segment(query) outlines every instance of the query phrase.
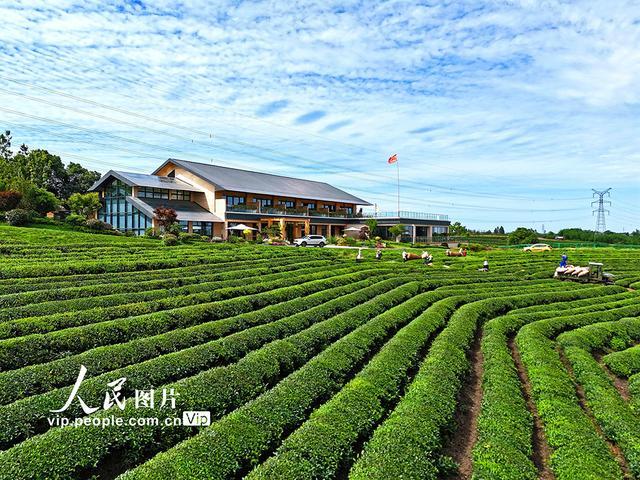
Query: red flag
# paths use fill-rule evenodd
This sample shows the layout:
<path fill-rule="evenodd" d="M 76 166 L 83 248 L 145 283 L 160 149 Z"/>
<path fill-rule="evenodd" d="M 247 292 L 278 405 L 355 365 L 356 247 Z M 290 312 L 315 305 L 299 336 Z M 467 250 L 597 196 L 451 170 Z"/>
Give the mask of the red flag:
<path fill-rule="evenodd" d="M 396 163 L 398 161 L 397 154 L 395 154 L 390 157 L 389 156 L 388 163 L 391 164 Z"/>

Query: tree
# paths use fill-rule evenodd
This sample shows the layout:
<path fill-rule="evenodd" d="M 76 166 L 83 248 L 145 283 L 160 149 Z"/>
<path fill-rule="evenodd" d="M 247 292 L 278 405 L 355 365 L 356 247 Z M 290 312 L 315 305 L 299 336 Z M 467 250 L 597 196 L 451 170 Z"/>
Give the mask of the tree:
<path fill-rule="evenodd" d="M 454 222 L 456 223 L 451 224 L 449 228 L 449 235 L 452 236 L 462 236 L 467 234 L 468 232 L 467 228 L 464 226 L 459 222 Z"/>
<path fill-rule="evenodd" d="M 378 224 L 377 220 L 373 218 L 370 218 L 365 221 L 371 235 L 373 235 L 374 234 Z"/>
<path fill-rule="evenodd" d="M 28 185 L 22 192 L 23 196 L 19 206 L 24 209 L 31 210 L 43 215 L 48 212 L 55 211 L 59 205 L 59 201 L 54 194 L 42 188 L 37 187 L 33 185 Z"/>
<path fill-rule="evenodd" d="M 505 230 L 503 226 L 500 226 L 499 229 L 498 233 L 501 234 L 505 234 Z"/>
<path fill-rule="evenodd" d="M 65 197 L 65 186 L 68 181 L 68 176 L 64 165 L 59 156 L 51 154 L 46 150 L 38 149 L 30 152 L 25 156 L 20 154 L 16 156 L 16 160 L 20 160 L 20 166 L 24 178 L 28 179 L 38 187 L 47 189 L 55 195 L 61 198 Z"/>
<path fill-rule="evenodd" d="M 175 210 L 171 208 L 160 206 L 155 209 L 153 213 L 157 223 L 161 230 L 166 230 L 177 221 L 177 214 Z"/>
<path fill-rule="evenodd" d="M 0 211 L 7 211 L 15 209 L 19 204 L 22 198 L 22 194 L 18 191 L 12 190 L 6 191 L 0 191 Z"/>
<path fill-rule="evenodd" d="M 401 238 L 401 236 L 405 231 L 405 226 L 402 224 L 398 224 L 389 228 L 389 233 L 395 237 L 397 242 L 399 242 Z"/>
<path fill-rule="evenodd" d="M 362 226 L 358 235 L 358 238 L 363 241 L 365 241 L 369 239 L 370 235 L 369 227 L 366 225 L 364 226 Z"/>
<path fill-rule="evenodd" d="M 282 231 L 279 224 L 273 224 L 273 225 L 266 227 L 261 228 L 261 233 L 268 236 L 268 237 L 272 239 L 277 238 L 281 238 L 282 236 Z"/>
<path fill-rule="evenodd" d="M 538 239 L 538 235 L 536 231 L 523 227 L 518 227 L 515 231 L 511 232 L 508 237 L 508 244 L 512 245 L 523 244 L 527 244 L 536 243 Z"/>
<path fill-rule="evenodd" d="M 11 149 L 11 133 L 8 129 L 4 133 L 0 134 L 0 158 L 7 160 L 11 159 L 13 156 Z"/>
<path fill-rule="evenodd" d="M 71 211 L 86 218 L 87 218 L 100 209 L 101 203 L 97 193 L 88 193 L 84 194 L 78 193 L 74 193 L 69 198 L 67 202 Z"/>
<path fill-rule="evenodd" d="M 64 187 L 64 193 L 63 198 L 68 198 L 75 193 L 85 193 L 101 176 L 98 172 L 89 170 L 77 163 L 70 162 L 66 169 L 67 182 Z"/>

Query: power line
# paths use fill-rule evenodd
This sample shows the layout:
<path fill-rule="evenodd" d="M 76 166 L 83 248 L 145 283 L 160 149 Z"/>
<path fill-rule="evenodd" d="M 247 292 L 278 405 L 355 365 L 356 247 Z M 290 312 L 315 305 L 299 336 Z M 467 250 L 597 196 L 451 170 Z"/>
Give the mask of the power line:
<path fill-rule="evenodd" d="M 75 125 L 49 118 L 33 115 L 27 113 L 1 107 L 0 109 L 9 113 L 34 119 L 48 123 L 54 123 L 69 128 L 92 133 L 96 133 L 108 136 L 114 139 L 154 148 L 162 149 L 171 152 L 175 152 L 176 150 L 159 145 L 132 139 L 107 132 L 101 132 L 84 127 L 80 127 Z M 71 107 L 61 106 L 63 108 L 67 108 L 73 111 L 90 116 L 124 124 L 129 126 L 140 127 L 133 123 L 96 114 Z M 179 152 L 189 157 L 195 157 L 208 161 L 212 158 L 192 153 Z M 205 144 L 206 147 L 217 148 L 225 150 L 229 150 L 235 153 L 244 153 L 225 147 Z M 141 127 L 160 134 L 165 134 L 166 132 L 148 128 L 149 127 Z M 425 189 L 409 186 L 407 188 L 423 192 Z M 288 165 L 288 163 L 277 159 L 269 158 L 270 160 Z M 463 191 L 455 188 L 449 188 L 448 190 L 452 192 Z M 57 105 L 56 103 L 43 100 L 43 103 Z M 372 192 L 369 188 L 368 193 L 378 193 L 382 195 L 386 192 Z M 171 134 L 172 136 L 185 139 L 187 137 Z M 444 203 L 443 206 L 454 206 L 453 202 L 448 204 Z M 352 171 L 360 177 L 362 173 L 358 171 Z M 34 97 L 19 94 L 30 99 Z M 145 155 L 141 152 L 134 152 L 139 155 Z M 0 92 L 5 90 L 0 88 Z M 88 142 L 92 144 L 98 142 Z M 548 210 L 542 209 L 542 211 L 550 211 Z"/>
<path fill-rule="evenodd" d="M 212 133 L 173 123 L 121 108 L 115 107 L 57 90 L 10 78 L 0 74 L 0 78 L 9 81 L 45 91 L 116 112 L 153 122 L 205 136 L 212 137 Z M 447 192 L 458 193 L 481 198 L 505 198 L 517 200 L 533 201 L 546 200 L 538 198 L 534 199 L 520 195 L 498 194 L 451 187 L 444 187 L 440 185 L 414 181 L 404 181 L 403 183 L 416 186 L 418 191 L 424 191 L 424 186 Z M 320 162 L 312 160 L 296 155 L 284 153 L 267 147 L 263 147 L 247 142 L 237 141 L 216 135 L 217 138 L 246 147 L 261 149 L 279 155 L 284 155 L 306 163 L 319 164 Z M 7 92 L 52 105 L 110 121 L 131 125 L 131 123 L 60 105 L 49 101 L 28 96 L 24 94 L 2 89 Z M 239 151 L 218 145 L 204 145 L 211 147 L 251 156 L 265 160 L 276 161 L 272 158 L 261 156 L 251 152 Z M 337 166 L 330 164 L 335 168 L 339 168 L 347 172 L 356 173 L 360 176 L 372 176 L 372 175 L 357 169 L 345 167 L 343 165 Z M 171 134 L 146 127 L 136 124 L 132 124 L 139 128 L 144 128 L 155 132 L 176 136 Z M 548 200 L 561 201 L 566 199 L 553 199 Z M 193 139 L 187 139 L 193 143 Z M 186 138 L 177 136 L 179 138 Z"/>

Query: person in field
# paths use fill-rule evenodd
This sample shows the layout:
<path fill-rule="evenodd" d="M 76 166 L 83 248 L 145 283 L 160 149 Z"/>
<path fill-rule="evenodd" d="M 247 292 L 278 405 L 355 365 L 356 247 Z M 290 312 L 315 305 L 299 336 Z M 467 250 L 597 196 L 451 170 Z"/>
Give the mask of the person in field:
<path fill-rule="evenodd" d="M 567 267 L 568 257 L 566 253 L 564 253 L 561 258 L 561 260 L 559 266 L 562 267 Z"/>
<path fill-rule="evenodd" d="M 381 260 L 382 256 L 382 251 L 379 247 L 376 251 L 375 256 L 376 260 Z"/>

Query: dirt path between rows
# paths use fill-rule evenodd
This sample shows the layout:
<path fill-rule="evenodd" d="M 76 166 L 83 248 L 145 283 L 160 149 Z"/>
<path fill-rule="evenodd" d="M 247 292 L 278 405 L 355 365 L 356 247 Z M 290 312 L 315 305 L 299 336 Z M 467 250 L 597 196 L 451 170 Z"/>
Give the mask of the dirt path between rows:
<path fill-rule="evenodd" d="M 556 347 L 561 360 L 566 369 L 573 381 L 580 406 L 592 423 L 597 432 L 605 441 L 611 453 L 619 465 L 623 473 L 625 479 L 630 479 L 634 478 L 620 447 L 616 444 L 608 439 L 602 430 L 596 419 L 588 406 L 586 396 L 582 387 L 579 383 L 575 381 L 575 378 L 571 364 L 560 347 Z"/>
<path fill-rule="evenodd" d="M 542 422 L 538 414 L 537 409 L 532 397 L 532 389 L 526 371 L 515 343 L 515 337 L 511 337 L 508 342 L 508 345 L 513 359 L 516 366 L 523 394 L 524 395 L 527 407 L 533 418 L 533 430 L 532 435 L 533 455 L 532 459 L 538 471 L 539 480 L 554 480 L 555 476 L 550 467 L 550 460 L 551 450 L 546 440 Z"/>
<path fill-rule="evenodd" d="M 462 389 L 458 399 L 458 408 L 456 414 L 456 426 L 455 430 L 447 442 L 443 451 L 444 455 L 450 456 L 459 466 L 459 472 L 454 476 L 447 477 L 447 480 L 471 480 L 473 466 L 472 451 L 477 439 L 477 423 L 481 408 L 482 394 L 483 359 L 481 349 L 481 328 L 479 328 L 469 353 L 470 370 L 464 380 Z"/>
<path fill-rule="evenodd" d="M 601 367 L 609 377 L 623 400 L 628 403 L 631 398 L 631 396 L 628 385 L 628 379 L 620 377 L 610 371 L 606 364 L 602 361 L 603 353 L 599 352 L 593 355 L 595 359 L 600 365 Z"/>

